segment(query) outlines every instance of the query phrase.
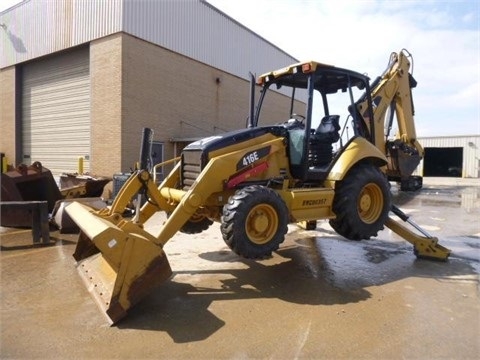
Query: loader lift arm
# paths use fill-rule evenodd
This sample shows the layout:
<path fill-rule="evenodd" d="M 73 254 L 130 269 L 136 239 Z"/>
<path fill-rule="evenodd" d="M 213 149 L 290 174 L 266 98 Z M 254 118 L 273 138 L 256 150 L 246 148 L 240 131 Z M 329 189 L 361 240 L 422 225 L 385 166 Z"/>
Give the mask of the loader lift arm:
<path fill-rule="evenodd" d="M 107 321 L 111 324 L 117 322 L 126 315 L 126 311 L 134 305 L 155 287 L 169 278 L 172 273 L 168 260 L 163 250 L 164 246 L 214 193 L 223 193 L 225 184 L 222 179 L 233 173 L 232 169 L 236 163 L 231 161 L 232 155 L 240 159 L 245 151 L 239 150 L 210 159 L 189 190 L 177 189 L 180 176 L 180 162 L 157 188 L 150 172 L 146 169 L 140 169 L 134 172 L 123 186 L 111 208 L 97 211 L 75 202 L 66 207 L 66 211 L 78 225 L 81 231 L 74 256 L 77 261 L 77 269 L 99 306 L 107 316 Z M 149 196 L 149 200 L 138 212 L 133 219 L 124 219 L 122 215 L 127 204 L 136 194 L 143 191 Z M 171 214 L 160 229 L 159 234 L 155 236 L 143 229 L 143 224 L 157 211 L 164 211 Z M 281 151 L 283 140 L 267 135 L 270 141 L 255 146 L 260 147 L 265 143 L 271 154 Z M 148 141 L 144 131 L 142 142 Z"/>

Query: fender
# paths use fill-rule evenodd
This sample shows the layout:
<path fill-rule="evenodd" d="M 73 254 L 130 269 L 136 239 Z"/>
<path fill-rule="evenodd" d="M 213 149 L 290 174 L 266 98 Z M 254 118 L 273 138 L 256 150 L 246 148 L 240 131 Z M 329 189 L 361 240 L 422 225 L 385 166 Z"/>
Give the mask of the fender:
<path fill-rule="evenodd" d="M 347 145 L 337 158 L 327 177 L 326 181 L 338 181 L 342 180 L 349 170 L 355 165 L 361 161 L 365 161 L 370 162 L 380 167 L 387 165 L 387 158 L 379 149 L 363 137 L 354 137 Z"/>

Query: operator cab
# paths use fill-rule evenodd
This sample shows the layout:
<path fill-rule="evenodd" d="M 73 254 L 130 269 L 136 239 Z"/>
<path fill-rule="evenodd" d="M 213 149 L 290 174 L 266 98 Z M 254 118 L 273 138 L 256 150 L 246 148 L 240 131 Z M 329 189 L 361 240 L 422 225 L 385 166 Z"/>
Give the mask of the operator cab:
<path fill-rule="evenodd" d="M 365 125 L 356 111 L 349 113 L 349 109 L 356 109 L 355 100 L 369 93 L 369 80 L 367 76 L 349 70 L 314 62 L 303 62 L 259 76 L 257 84 L 262 86 L 260 97 L 255 109 L 251 108 L 250 115 L 250 127 L 262 126 L 274 124 L 287 128 L 288 148 L 291 174 L 296 178 L 305 181 L 322 181 L 327 177 L 336 160 L 337 156 L 348 143 L 350 139 L 360 135 L 364 136 Z M 285 117 L 273 119 L 262 117 L 262 108 L 275 109 L 267 113 L 278 113 L 285 112 Z M 279 106 L 279 96 L 286 101 L 283 106 Z M 362 114 L 364 118 L 374 119 L 370 114 Z"/>

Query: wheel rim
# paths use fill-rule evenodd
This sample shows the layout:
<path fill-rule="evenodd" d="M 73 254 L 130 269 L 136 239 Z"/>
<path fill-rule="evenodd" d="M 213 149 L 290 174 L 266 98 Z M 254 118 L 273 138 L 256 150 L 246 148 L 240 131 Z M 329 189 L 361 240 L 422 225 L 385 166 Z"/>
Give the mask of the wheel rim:
<path fill-rule="evenodd" d="M 278 227 L 279 221 L 278 216 L 274 208 L 267 204 L 259 204 L 252 208 L 247 217 L 246 226 L 246 233 L 251 242 L 258 244 L 264 244 L 269 242 L 274 236 Z"/>
<path fill-rule="evenodd" d="M 378 185 L 374 183 L 369 183 L 363 187 L 358 198 L 357 207 L 359 216 L 362 221 L 369 224 L 373 223 L 378 220 L 379 217 L 382 212 L 384 201 L 382 191 Z"/>

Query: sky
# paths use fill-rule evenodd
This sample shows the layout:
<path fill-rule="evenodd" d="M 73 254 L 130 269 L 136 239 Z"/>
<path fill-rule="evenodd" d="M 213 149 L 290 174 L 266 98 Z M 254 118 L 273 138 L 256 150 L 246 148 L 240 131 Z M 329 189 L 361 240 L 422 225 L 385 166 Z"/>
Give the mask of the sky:
<path fill-rule="evenodd" d="M 405 48 L 413 55 L 413 75 L 419 84 L 413 90 L 417 136 L 480 135 L 480 0 L 207 0 L 214 6 L 292 56 L 300 60 L 314 60 L 365 73 L 373 80 L 385 70 L 391 52 L 398 52 Z M 19 2 L 18 0 L 0 0 L 0 12 Z"/>
<path fill-rule="evenodd" d="M 21 0 L 0 0 L 0 12 L 1 12 L 11 7 L 12 6 L 16 5 L 16 4 L 21 2 Z"/>
<path fill-rule="evenodd" d="M 278 47 L 299 60 L 314 60 L 365 73 L 373 80 L 385 70 L 391 52 L 398 52 L 405 48 L 413 55 L 413 74 L 418 83 L 413 92 L 415 107 L 415 119 L 418 136 L 480 135 L 480 0 L 452 0 L 448 1 L 412 0 L 246 0 L 240 1 L 208 0 L 211 4 Z"/>

